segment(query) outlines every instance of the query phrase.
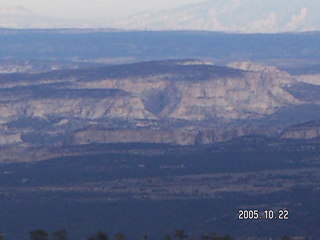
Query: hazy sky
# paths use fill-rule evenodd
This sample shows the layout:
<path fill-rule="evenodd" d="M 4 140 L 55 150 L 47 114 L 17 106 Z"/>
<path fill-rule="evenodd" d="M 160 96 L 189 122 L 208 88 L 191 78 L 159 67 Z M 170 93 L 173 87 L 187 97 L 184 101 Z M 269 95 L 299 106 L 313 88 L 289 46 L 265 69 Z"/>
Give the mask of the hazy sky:
<path fill-rule="evenodd" d="M 320 29 L 320 0 L 315 0 L 0 0 L 0 27 L 19 28 L 109 28 L 151 30 L 195 30 L 241 32 L 277 32 L 300 31 L 314 31 Z M 172 9 L 165 11 L 158 10 Z"/>
<path fill-rule="evenodd" d="M 204 2 L 206 0 L 0 0 L 0 6 L 6 5 L 7 6 L 21 6 L 29 9 L 39 14 L 46 16 L 50 16 L 67 18 L 92 17 L 94 16 L 98 18 L 123 17 L 131 14 L 151 10 L 156 10 L 174 7 L 190 3 Z"/>

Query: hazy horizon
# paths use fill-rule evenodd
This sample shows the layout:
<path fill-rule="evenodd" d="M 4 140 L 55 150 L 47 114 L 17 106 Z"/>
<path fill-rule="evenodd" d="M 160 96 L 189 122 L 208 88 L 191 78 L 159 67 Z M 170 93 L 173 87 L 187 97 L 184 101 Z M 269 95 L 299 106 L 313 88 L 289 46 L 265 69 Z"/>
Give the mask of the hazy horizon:
<path fill-rule="evenodd" d="M 133 2 L 126 0 L 107 0 L 109 1 L 95 0 L 88 1 L 86 0 L 80 0 L 76 1 L 70 0 L 57 0 L 53 1 L 49 0 L 28 0 L 30 1 L 22 0 L 2 0 L 0 4 L 0 8 L 4 6 L 9 7 L 14 7 L 23 8 L 36 14 L 49 17 L 70 19 L 77 18 L 110 18 L 127 17 L 133 14 L 147 11 L 167 9 L 191 3 L 198 3 L 207 1 L 205 0 L 177 0 L 173 1 L 167 0 L 138 0 Z M 4 13 L 0 11 L 1 16 Z"/>
<path fill-rule="evenodd" d="M 68 0 L 64 1 L 34 0 L 3 0 L 0 4 L 0 27 L 18 28 L 112 28 L 134 30 L 196 30 L 255 33 L 299 32 L 320 30 L 320 21 L 318 13 L 320 9 L 320 3 L 315 0 L 302 1 L 298 0 L 271 0 L 267 1 L 259 0 L 178 0 L 174 1 L 164 0 L 139 0 L 134 2 L 123 0 L 117 1 L 113 0 L 105 1 L 100 0 L 88 1 L 83 0 L 75 1 Z"/>

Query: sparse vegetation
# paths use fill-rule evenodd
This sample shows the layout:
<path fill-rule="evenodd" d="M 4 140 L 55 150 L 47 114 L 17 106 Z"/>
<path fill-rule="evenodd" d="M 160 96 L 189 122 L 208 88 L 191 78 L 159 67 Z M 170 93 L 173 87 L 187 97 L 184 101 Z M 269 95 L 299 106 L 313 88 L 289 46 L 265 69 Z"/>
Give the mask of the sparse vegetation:
<path fill-rule="evenodd" d="M 52 240 L 68 240 L 68 238 L 67 231 L 65 230 L 58 230 L 52 233 Z"/>
<path fill-rule="evenodd" d="M 29 234 L 29 239 L 32 240 L 48 240 L 48 233 L 43 230 L 33 230 L 35 231 L 31 231 Z"/>
<path fill-rule="evenodd" d="M 164 240 L 170 240 L 175 238 L 181 240 L 181 239 L 192 240 L 231 240 L 238 239 L 232 237 L 228 235 L 220 235 L 214 232 L 204 235 L 198 236 L 200 237 L 189 236 L 184 229 L 177 229 L 171 234 L 165 235 Z M 50 234 L 44 230 L 38 229 L 39 230 L 29 231 L 29 239 L 32 240 L 69 240 L 67 230 L 59 230 L 55 231 Z M 95 234 L 87 238 L 87 240 L 109 240 L 109 234 L 103 231 L 97 231 Z M 113 238 L 115 240 L 126 240 L 127 236 L 122 233 L 116 233 Z M 284 236 L 280 239 L 276 238 L 267 238 L 270 240 L 290 240 L 294 239 L 288 236 Z M 143 235 L 142 240 L 146 240 L 150 239 L 147 235 Z M 0 240 L 6 240 L 3 234 L 0 234 Z M 258 240 L 262 238 L 254 238 L 255 240 Z M 305 240 L 309 238 L 304 238 Z M 300 236 L 299 239 L 302 239 Z M 245 238 L 240 238 L 243 239 Z"/>
<path fill-rule="evenodd" d="M 98 231 L 96 234 L 88 238 L 88 240 L 108 240 L 109 238 L 108 234 L 102 231 Z"/>

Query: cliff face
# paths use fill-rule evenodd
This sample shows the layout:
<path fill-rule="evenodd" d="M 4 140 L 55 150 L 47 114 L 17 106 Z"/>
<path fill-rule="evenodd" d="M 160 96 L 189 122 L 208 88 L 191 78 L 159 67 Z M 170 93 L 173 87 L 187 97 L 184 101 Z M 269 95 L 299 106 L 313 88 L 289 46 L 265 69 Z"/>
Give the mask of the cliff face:
<path fill-rule="evenodd" d="M 71 136 L 70 143 L 78 145 L 96 143 L 158 143 L 178 145 L 190 145 L 212 143 L 214 140 L 214 131 L 199 131 L 184 129 L 169 130 L 149 129 L 106 129 L 87 129 L 78 131 Z"/>
<path fill-rule="evenodd" d="M 121 76 L 122 72 L 112 68 L 106 69 L 98 78 L 91 80 L 89 74 L 88 79 L 82 80 L 81 72 L 73 71 L 70 75 L 60 77 L 61 72 L 51 75 L 35 76 L 39 79 L 36 84 L 30 80 L 24 80 L 22 74 L 16 77 L 21 81 L 10 87 L 10 92 L 3 95 L 6 101 L 0 106 L 3 113 L 1 117 L 2 122 L 6 122 L 24 114 L 29 117 L 38 117 L 43 118 L 55 115 L 65 117 L 71 117 L 95 119 L 107 117 L 133 119 L 148 119 L 171 118 L 187 120 L 203 120 L 217 117 L 227 119 L 237 119 L 261 116 L 272 113 L 278 108 L 287 104 L 297 102 L 293 97 L 280 87 L 285 84 L 290 84 L 294 82 L 288 74 L 278 71 L 271 72 L 257 71 L 243 71 L 205 64 L 195 63 L 182 64 L 178 62 L 164 63 L 160 62 L 146 67 L 155 68 L 155 72 L 141 70 L 144 66 L 134 66 L 141 72 L 135 73 L 129 73 L 129 76 Z M 124 94 L 108 96 L 100 90 L 111 91 L 110 89 L 120 90 Z M 1 83 L 4 92 L 10 81 L 6 80 Z M 159 67 L 163 68 L 159 74 Z M 22 85 L 26 90 L 21 89 Z"/>
<path fill-rule="evenodd" d="M 61 62 L 33 60 L 12 60 L 8 59 L 10 60 L 0 60 L 0 72 L 1 74 L 6 73 L 37 73 L 46 72 L 65 69 L 76 69 L 80 68 L 83 64 L 69 63 Z"/>
<path fill-rule="evenodd" d="M 173 62 L 168 66 L 163 63 L 155 63 L 162 64 L 163 68 L 175 66 L 183 71 L 176 73 L 165 72 L 160 74 L 152 74 L 142 77 L 138 75 L 131 78 L 112 79 L 103 79 L 87 82 L 75 83 L 76 87 L 81 88 L 94 88 L 121 89 L 127 92 L 132 96 L 139 98 L 143 104 L 143 109 L 151 113 L 153 118 L 170 118 L 186 120 L 202 120 L 215 118 L 234 119 L 244 119 L 252 117 L 260 117 L 266 114 L 270 114 L 275 112 L 277 108 L 293 103 L 298 103 L 298 101 L 280 87 L 283 85 L 295 83 L 293 78 L 284 72 L 276 71 L 260 71 L 259 68 L 254 71 L 237 71 L 233 68 L 219 68 L 206 64 L 201 64 L 197 62 L 193 65 L 191 63 L 183 64 Z M 224 74 L 215 74 L 215 72 L 224 72 Z M 254 68 L 253 63 L 251 68 Z"/>
<path fill-rule="evenodd" d="M 264 118 L 275 113 L 283 107 L 301 104 L 305 102 L 288 92 L 286 88 L 296 84 L 296 80 L 288 74 L 274 68 L 246 62 L 229 64 L 229 67 L 219 67 L 206 62 L 187 60 L 180 61 L 168 61 L 150 62 L 74 70 L 64 70 L 46 73 L 32 74 L 2 74 L 0 84 L 1 101 L 0 106 L 0 121 L 2 128 L 0 143 L 5 144 L 16 142 L 34 141 L 37 137 L 41 139 L 49 139 L 45 142 L 59 144 L 65 143 L 74 144 L 82 144 L 98 142 L 144 142 L 178 144 L 182 145 L 203 144 L 225 140 L 241 135 L 263 133 L 264 129 L 236 126 L 225 128 L 229 123 L 240 121 L 250 121 Z"/>
<path fill-rule="evenodd" d="M 88 98 L 75 98 L 67 99 L 69 98 L 49 99 L 45 98 L 41 99 L 27 99 L 16 102 L 6 102 L 0 104 L 0 110 L 3 114 L 0 118 L 0 123 L 6 123 L 20 118 L 18 117 L 41 118 L 46 119 L 51 117 L 64 118 L 78 118 L 92 120 L 111 117 L 111 118 L 138 119 L 150 119 L 154 118 L 153 115 L 144 109 L 143 104 L 139 98 L 130 96 L 126 97 L 123 96 L 119 97 L 104 97 L 100 99 Z"/>
<path fill-rule="evenodd" d="M 281 133 L 281 138 L 292 139 L 310 139 L 319 138 L 320 136 L 320 122 L 316 121 L 317 122 L 310 122 L 302 124 L 295 126 L 290 127 L 284 130 L 282 134 Z"/>

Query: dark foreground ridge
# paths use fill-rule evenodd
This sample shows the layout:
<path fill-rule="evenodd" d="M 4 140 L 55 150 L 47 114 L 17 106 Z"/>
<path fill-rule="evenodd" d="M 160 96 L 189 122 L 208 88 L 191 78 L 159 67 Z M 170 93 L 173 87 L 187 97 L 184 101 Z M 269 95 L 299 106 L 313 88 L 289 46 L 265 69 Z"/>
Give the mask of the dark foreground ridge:
<path fill-rule="evenodd" d="M 4 163 L 0 165 L 1 199 L 0 203 L 1 211 L 0 225 L 1 231 L 8 234 L 12 240 L 25 239 L 25 233 L 32 229 L 42 228 L 51 231 L 64 228 L 69 230 L 71 239 L 79 239 L 99 229 L 106 229 L 113 235 L 121 231 L 131 239 L 139 239 L 146 233 L 150 239 L 163 239 L 163 234 L 179 228 L 188 229 L 189 236 L 197 236 L 214 231 L 231 235 L 238 239 L 248 239 L 252 237 L 259 239 L 273 238 L 278 239 L 285 235 L 296 236 L 306 236 L 315 240 L 320 233 L 318 227 L 319 217 L 319 207 L 318 200 L 320 196 L 319 139 L 307 140 L 289 140 L 252 136 L 239 138 L 227 142 L 205 146 L 179 146 L 151 144 L 105 144 L 74 146 L 70 149 L 65 149 L 63 155 L 45 161 L 18 163 Z M 275 214 L 282 210 L 289 210 L 288 220 L 273 219 L 241 220 L 237 218 L 241 209 L 245 210 L 256 209 L 260 211 L 273 210 Z M 62 153 L 62 148 L 54 152 Z"/>
<path fill-rule="evenodd" d="M 173 239 L 182 240 L 230 240 L 237 239 L 239 238 L 234 238 L 228 235 L 220 235 L 214 232 L 208 234 L 204 234 L 198 237 L 188 235 L 186 231 L 182 229 L 177 229 L 171 234 L 167 234 L 162 237 L 156 237 L 156 239 L 175 240 Z M 67 230 L 59 230 L 49 233 L 45 230 L 37 229 L 39 230 L 29 231 L 29 240 L 70 240 L 73 238 L 69 238 Z M 108 239 L 117 240 L 129 240 L 126 235 L 122 233 L 118 233 L 111 237 L 105 232 L 101 231 L 97 231 L 97 232 L 89 237 L 81 237 L 81 239 L 94 240 L 110 240 Z M 277 240 L 288 240 L 307 239 L 302 237 L 294 237 L 284 236 L 281 238 L 277 238 Z M 142 240 L 150 240 L 155 238 L 150 238 L 147 234 L 143 234 L 141 237 Z M 275 238 L 251 238 L 249 239 L 260 240 L 267 239 L 272 240 L 276 240 Z M 3 233 L 0 237 L 1 240 L 5 240 L 7 239 Z"/>

